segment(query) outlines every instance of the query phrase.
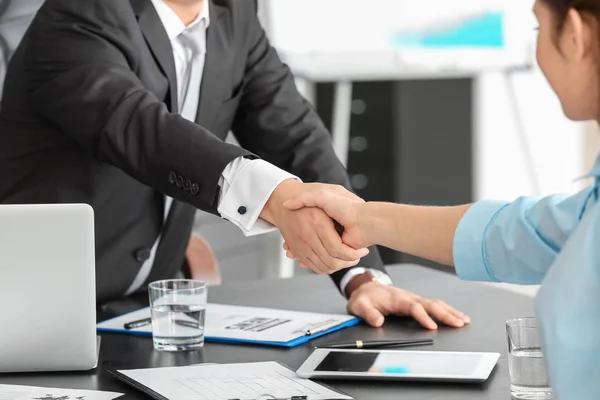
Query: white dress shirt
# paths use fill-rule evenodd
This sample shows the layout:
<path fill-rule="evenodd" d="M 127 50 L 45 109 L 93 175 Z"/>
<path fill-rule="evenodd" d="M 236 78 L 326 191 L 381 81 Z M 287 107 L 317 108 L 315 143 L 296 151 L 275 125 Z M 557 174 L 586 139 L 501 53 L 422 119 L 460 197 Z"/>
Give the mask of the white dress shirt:
<path fill-rule="evenodd" d="M 280 183 L 288 179 L 300 179 L 263 160 L 250 160 L 240 157 L 231 162 L 222 173 L 219 182 L 221 189 L 217 210 L 221 216 L 238 226 L 246 236 L 250 236 L 269 232 L 276 229 L 273 225 L 259 218 L 259 216 L 271 194 Z M 205 1 L 203 10 L 193 22 L 186 26 L 172 9 L 162 0 L 151 0 L 154 6 L 172 45 L 178 87 L 179 113 L 188 120 L 195 122 L 199 103 L 206 52 L 206 35 L 210 22 L 209 1 Z M 161 238 L 160 234 L 150 252 L 150 256 L 143 264 L 137 276 L 127 291 L 126 296 L 140 289 L 150 274 Z M 173 199 L 166 196 L 164 218 L 167 219 Z M 344 279 L 342 286 L 342 292 L 351 276 L 356 275 L 357 271 L 351 270 Z M 242 205 L 246 212 L 239 213 Z"/>

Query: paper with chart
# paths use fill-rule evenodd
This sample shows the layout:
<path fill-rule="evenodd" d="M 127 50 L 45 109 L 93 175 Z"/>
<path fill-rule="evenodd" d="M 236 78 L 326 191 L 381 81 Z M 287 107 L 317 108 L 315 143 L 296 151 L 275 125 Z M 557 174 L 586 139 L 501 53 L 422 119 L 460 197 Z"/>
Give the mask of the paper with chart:
<path fill-rule="evenodd" d="M 296 373 L 276 362 L 261 362 L 255 363 L 206 365 L 197 366 L 117 371 L 127 377 L 136 381 L 162 396 L 168 399 L 187 400 L 225 400 L 230 399 L 253 400 L 262 396 L 266 398 L 290 398 L 294 396 L 307 396 L 307 400 L 352 400 L 353 398 L 339 393 L 307 379 L 299 378 Z"/>
<path fill-rule="evenodd" d="M 288 342 L 303 336 L 318 333 L 356 319 L 352 316 L 339 314 L 326 314 L 252 307 L 224 305 L 211 303 L 207 305 L 205 336 L 209 338 L 216 338 L 246 341 L 269 342 Z M 98 324 L 99 330 L 112 330 L 123 331 L 123 325 L 128 322 L 139 320 L 150 317 L 150 309 L 143 309 Z M 132 330 L 137 333 L 146 332 L 151 333 L 151 325 Z"/>
<path fill-rule="evenodd" d="M 0 400 L 114 400 L 124 395 L 120 393 L 67 389 L 37 387 L 13 385 L 0 385 Z"/>
<path fill-rule="evenodd" d="M 302 336 L 308 336 L 334 327 L 356 318 L 352 316 L 291 311 L 262 308 L 231 306 L 212 304 L 207 307 L 207 328 L 206 335 L 214 337 L 225 337 L 233 339 L 278 342 L 287 342 Z"/>

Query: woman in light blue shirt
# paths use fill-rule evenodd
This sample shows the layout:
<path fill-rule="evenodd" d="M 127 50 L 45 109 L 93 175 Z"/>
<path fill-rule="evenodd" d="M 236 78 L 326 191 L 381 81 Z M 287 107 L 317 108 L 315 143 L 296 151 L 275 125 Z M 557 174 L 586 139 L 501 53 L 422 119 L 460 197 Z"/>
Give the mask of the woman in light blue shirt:
<path fill-rule="evenodd" d="M 540 199 L 523 197 L 513 202 L 483 201 L 472 205 L 453 207 L 420 207 L 381 203 L 364 203 L 324 191 L 308 192 L 286 204 L 287 208 L 319 207 L 344 226 L 343 240 L 350 246 L 361 248 L 377 244 L 456 267 L 458 275 L 463 279 L 524 284 L 543 284 L 536 303 L 550 378 L 555 395 L 561 400 L 600 399 L 600 204 L 598 200 L 600 180 L 600 159 L 590 174 L 596 179 L 593 185 L 573 197 L 558 195 Z M 534 10 L 539 22 L 539 33 L 537 53 L 540 66 L 559 98 L 567 116 L 574 120 L 600 119 L 600 0 L 537 0 Z"/>

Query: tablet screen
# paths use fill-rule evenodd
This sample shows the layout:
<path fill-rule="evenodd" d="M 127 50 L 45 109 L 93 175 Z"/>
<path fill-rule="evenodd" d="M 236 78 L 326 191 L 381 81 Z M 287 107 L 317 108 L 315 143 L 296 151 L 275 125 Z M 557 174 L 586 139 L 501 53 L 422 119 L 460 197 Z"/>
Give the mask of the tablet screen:
<path fill-rule="evenodd" d="M 451 354 L 427 353 L 393 352 L 371 353 L 347 352 L 329 352 L 314 371 L 322 372 L 340 372 L 394 374 L 441 375 L 459 375 L 470 376 L 475 372 L 483 356 L 476 354 Z"/>

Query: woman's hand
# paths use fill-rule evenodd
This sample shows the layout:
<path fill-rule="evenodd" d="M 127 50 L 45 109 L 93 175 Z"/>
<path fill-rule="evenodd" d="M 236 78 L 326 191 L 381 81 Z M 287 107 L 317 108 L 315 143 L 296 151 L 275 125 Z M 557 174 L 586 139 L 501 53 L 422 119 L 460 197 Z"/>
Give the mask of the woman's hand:
<path fill-rule="evenodd" d="M 373 244 L 364 235 L 360 225 L 361 217 L 361 209 L 365 204 L 364 200 L 357 197 L 353 198 L 348 196 L 344 196 L 325 190 L 320 191 L 306 192 L 284 203 L 284 207 L 292 210 L 296 210 L 307 207 L 317 207 L 323 210 L 328 216 L 341 225 L 345 230 L 341 233 L 343 242 L 349 246 L 358 249 L 365 248 Z"/>

